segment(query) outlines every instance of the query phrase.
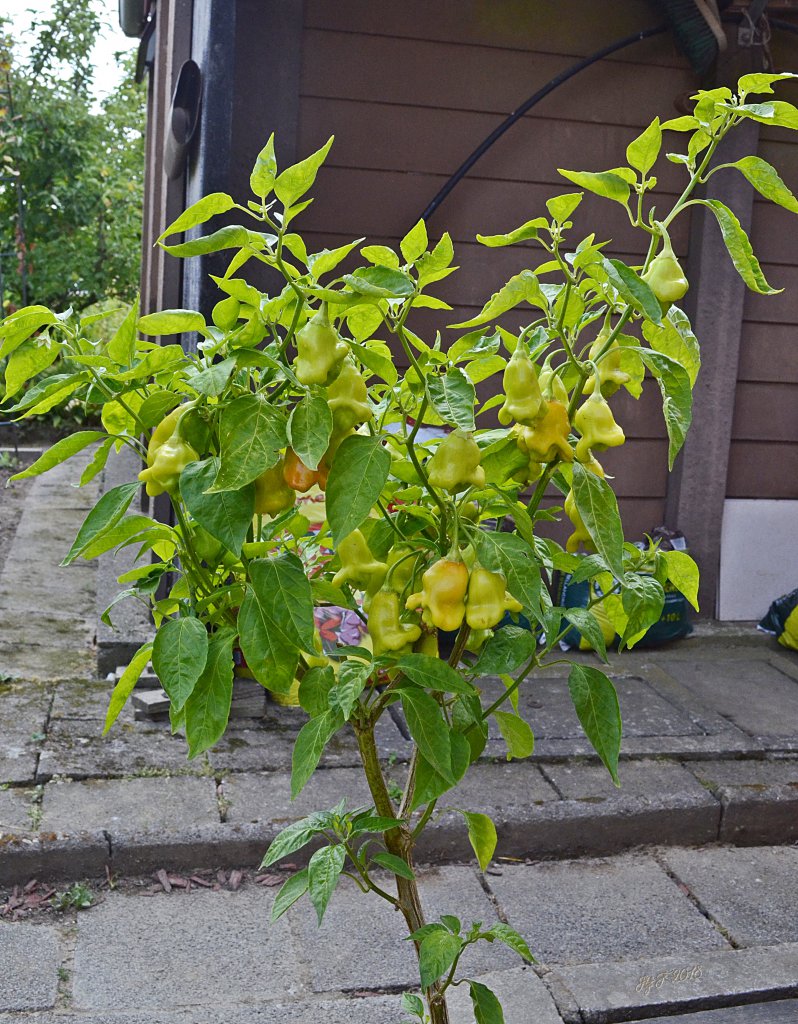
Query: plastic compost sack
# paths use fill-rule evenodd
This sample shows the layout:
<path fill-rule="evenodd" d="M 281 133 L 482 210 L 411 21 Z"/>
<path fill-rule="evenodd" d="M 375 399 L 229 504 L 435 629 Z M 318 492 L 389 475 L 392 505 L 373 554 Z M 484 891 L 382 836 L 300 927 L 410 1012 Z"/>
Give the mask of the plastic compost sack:
<path fill-rule="evenodd" d="M 658 621 L 651 626 L 643 637 L 637 642 L 636 647 L 655 647 L 688 636 L 693 630 L 689 616 L 689 602 L 669 581 L 665 586 L 665 597 L 663 610 Z M 602 597 L 603 592 L 595 581 L 582 581 L 572 584 L 570 574 L 564 574 L 559 585 L 556 603 L 561 607 L 587 607 L 591 600 Z M 669 531 L 662 526 L 651 532 L 652 539 L 659 539 L 661 550 L 688 550 L 683 535 Z M 617 643 L 619 639 L 601 604 L 596 604 L 592 610 L 600 625 L 608 647 Z M 563 650 L 579 649 L 590 650 L 591 646 L 575 626 L 561 638 L 560 645 Z M 641 541 L 637 546 L 644 550 L 649 546 Z"/>
<path fill-rule="evenodd" d="M 760 622 L 757 628 L 762 631 L 776 637 L 779 643 L 788 648 L 798 650 L 798 588 L 780 597 L 772 603 L 766 615 Z"/>

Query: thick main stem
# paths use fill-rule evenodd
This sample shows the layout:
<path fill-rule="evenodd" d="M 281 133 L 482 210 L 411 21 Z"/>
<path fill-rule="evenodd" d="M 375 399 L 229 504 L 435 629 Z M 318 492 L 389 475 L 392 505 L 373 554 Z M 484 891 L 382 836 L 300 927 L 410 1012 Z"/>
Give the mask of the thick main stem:
<path fill-rule="evenodd" d="M 389 794 L 381 768 L 374 735 L 374 722 L 370 720 L 362 723 L 353 723 L 361 759 L 369 787 L 377 812 L 381 816 L 396 817 L 397 811 Z M 399 906 L 411 935 L 426 923 L 416 880 L 395 875 Z M 384 839 L 388 851 L 401 859 L 412 869 L 412 851 L 414 843 L 413 835 L 407 825 L 385 832 Z M 431 1024 L 451 1024 L 445 999 L 437 984 L 425 992 L 429 1008 Z M 416 953 L 418 956 L 420 943 L 415 942 Z"/>

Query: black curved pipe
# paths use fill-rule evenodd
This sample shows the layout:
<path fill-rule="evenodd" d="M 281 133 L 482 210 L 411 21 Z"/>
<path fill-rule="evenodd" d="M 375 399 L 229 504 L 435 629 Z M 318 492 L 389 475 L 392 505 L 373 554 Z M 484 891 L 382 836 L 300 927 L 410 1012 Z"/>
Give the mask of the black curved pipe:
<path fill-rule="evenodd" d="M 500 137 L 530 109 L 554 90 L 584 69 L 615 52 L 635 43 L 668 31 L 668 25 L 662 25 L 642 30 L 606 46 L 573 65 L 550 80 L 547 84 L 537 91 L 494 129 L 450 177 L 422 213 L 421 218 L 426 222 L 449 194 L 475 164 Z"/>

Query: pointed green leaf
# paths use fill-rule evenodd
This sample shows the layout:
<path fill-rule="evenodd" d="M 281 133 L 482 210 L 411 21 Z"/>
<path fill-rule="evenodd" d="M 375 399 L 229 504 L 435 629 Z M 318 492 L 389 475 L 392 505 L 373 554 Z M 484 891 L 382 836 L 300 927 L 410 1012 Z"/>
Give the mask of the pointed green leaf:
<path fill-rule="evenodd" d="M 395 875 L 401 877 L 411 880 L 415 879 L 415 874 L 410 866 L 403 860 L 399 857 L 389 853 L 383 852 L 378 852 L 372 856 L 371 860 L 376 864 Z"/>
<path fill-rule="evenodd" d="M 507 746 L 507 760 L 514 758 L 524 759 L 532 755 L 534 748 L 534 736 L 530 725 L 517 715 L 497 710 L 493 713 Z"/>
<path fill-rule="evenodd" d="M 312 186 L 315 181 L 319 169 L 324 162 L 334 140 L 332 135 L 324 146 L 303 160 L 281 172 L 275 179 L 273 187 L 278 199 L 287 207 L 293 206 Z"/>
<path fill-rule="evenodd" d="M 542 309 L 547 309 L 547 302 L 536 276 L 531 270 L 525 270 L 510 279 L 500 290 L 492 295 L 479 314 L 468 321 L 450 325 L 454 328 L 464 328 L 477 326 L 493 320 L 524 302 Z"/>
<path fill-rule="evenodd" d="M 621 739 L 621 717 L 616 691 L 610 679 L 602 672 L 594 668 L 573 663 L 569 676 L 569 690 L 578 717 L 587 737 L 610 773 L 616 786 L 620 786 L 617 770 Z"/>
<path fill-rule="evenodd" d="M 668 578 L 676 589 L 684 596 L 697 611 L 699 610 L 698 601 L 699 571 L 695 562 L 686 552 L 678 551 L 662 551 L 660 556 L 664 559 L 667 569 Z"/>
<path fill-rule="evenodd" d="M 121 712 L 125 705 L 150 659 L 153 643 L 147 642 L 136 652 L 112 691 L 103 731 L 103 735 L 107 734 Z"/>
<path fill-rule="evenodd" d="M 128 367 L 132 364 L 136 352 L 137 326 L 139 315 L 139 299 L 137 295 L 126 316 L 108 345 L 108 354 L 119 366 Z"/>
<path fill-rule="evenodd" d="M 292 754 L 291 799 L 295 799 L 299 794 L 317 767 L 325 746 L 343 724 L 343 718 L 338 711 L 329 710 L 303 724 L 297 736 Z"/>
<path fill-rule="evenodd" d="M 168 620 L 162 625 L 155 638 L 152 656 L 154 670 L 173 707 L 178 711 L 182 709 L 203 672 L 207 660 L 209 644 L 206 627 L 199 619 L 191 617 Z"/>
<path fill-rule="evenodd" d="M 250 186 L 253 193 L 262 200 L 269 195 L 273 187 L 277 172 L 277 167 L 274 144 L 274 133 L 272 133 L 263 149 L 259 152 L 250 176 Z"/>
<path fill-rule="evenodd" d="M 150 336 L 160 336 L 177 334 L 195 331 L 203 331 L 206 326 L 205 320 L 202 314 L 189 310 L 179 309 L 172 309 L 141 316 L 138 322 L 138 329 L 144 334 Z"/>
<path fill-rule="evenodd" d="M 274 923 L 295 903 L 309 890 L 309 868 L 304 868 L 291 876 L 282 886 L 275 898 L 270 917 L 270 923 Z"/>
<path fill-rule="evenodd" d="M 264 472 L 276 464 L 286 443 L 286 420 L 262 395 L 249 394 L 236 399 L 223 409 L 219 428 L 220 446 L 220 465 L 211 489 L 212 493 L 239 489 L 253 481 Z"/>
<path fill-rule="evenodd" d="M 576 628 L 590 647 L 597 652 L 603 661 L 607 663 L 606 643 L 603 631 L 595 614 L 589 608 L 574 607 L 565 609 L 565 616 Z"/>
<path fill-rule="evenodd" d="M 315 836 L 322 832 L 330 824 L 330 815 L 323 812 L 314 812 L 313 814 L 292 823 L 280 832 L 271 842 L 260 866 L 262 870 L 279 860 L 295 852 L 303 847 Z"/>
<path fill-rule="evenodd" d="M 755 156 L 747 156 L 729 165 L 738 169 L 761 195 L 794 213 L 798 213 L 798 200 L 783 181 L 776 170 L 767 161 Z"/>
<path fill-rule="evenodd" d="M 328 447 L 333 427 L 333 417 L 327 401 L 321 394 L 312 392 L 305 395 L 294 408 L 288 421 L 287 434 L 289 443 L 304 464 L 310 469 L 315 470 Z"/>
<path fill-rule="evenodd" d="M 489 816 L 481 813 L 461 811 L 467 825 L 469 840 L 476 856 L 481 870 L 485 871 L 494 855 L 497 844 L 497 834 L 495 826 Z"/>
<path fill-rule="evenodd" d="M 473 431 L 475 427 L 474 418 L 474 406 L 476 402 L 476 392 L 473 384 L 464 371 L 458 367 L 452 367 L 442 376 L 428 376 L 426 381 L 430 402 L 443 421 L 467 431 Z"/>
<path fill-rule="evenodd" d="M 345 863 L 346 852 L 342 844 L 327 846 L 316 851 L 312 856 L 308 866 L 308 892 L 309 898 L 317 913 L 318 922 L 320 925 L 330 899 L 336 888 Z"/>
<path fill-rule="evenodd" d="M 484 984 L 471 980 L 467 983 L 469 984 L 473 1010 L 476 1024 L 505 1024 L 505 1020 L 501 1005 L 495 994 Z"/>
<path fill-rule="evenodd" d="M 140 484 L 136 481 L 117 486 L 103 494 L 85 519 L 69 551 L 61 564 L 65 566 L 70 564 L 103 533 L 110 530 L 122 519 L 136 494 L 140 489 Z"/>
<path fill-rule="evenodd" d="M 630 143 L 626 151 L 626 157 L 629 165 L 639 171 L 644 178 L 656 162 L 662 143 L 662 131 L 658 117 L 645 129 L 643 133 Z"/>
<path fill-rule="evenodd" d="M 617 174 L 610 172 L 586 172 L 570 171 L 558 167 L 558 173 L 579 187 L 625 205 L 628 203 L 630 192 L 630 184 Z"/>
<path fill-rule="evenodd" d="M 662 319 L 662 312 L 659 302 L 646 282 L 629 267 L 620 260 L 603 258 L 601 265 L 608 277 L 610 282 L 621 298 L 655 324 L 660 324 Z"/>
<path fill-rule="evenodd" d="M 710 208 L 715 216 L 719 226 L 728 252 L 733 264 L 748 288 L 760 294 L 776 294 L 784 290 L 772 288 L 766 280 L 746 234 L 733 212 L 718 200 L 694 200 Z"/>
<path fill-rule="evenodd" d="M 521 935 L 508 925 L 502 922 L 498 922 L 489 928 L 490 933 L 528 962 L 532 963 L 536 961 L 528 945 Z"/>
<path fill-rule="evenodd" d="M 105 432 L 90 430 L 74 433 L 56 442 L 49 448 L 30 466 L 11 477 L 11 481 L 26 479 L 39 475 L 62 463 L 92 444 L 107 437 Z"/>
<path fill-rule="evenodd" d="M 254 513 L 254 485 L 250 484 L 235 491 L 209 492 L 209 488 L 218 477 L 219 458 L 190 463 L 183 471 L 180 477 L 180 493 L 189 511 L 196 521 L 235 554 L 239 556 Z"/>
<path fill-rule="evenodd" d="M 663 411 L 669 438 L 669 469 L 673 468 L 674 461 L 683 444 L 692 419 L 692 393 L 689 374 L 685 368 L 665 354 L 641 348 L 639 352 L 641 358 L 657 379 L 663 396 Z"/>
<path fill-rule="evenodd" d="M 441 659 L 427 655 L 416 653 L 405 655 L 398 660 L 397 667 L 409 680 L 425 689 L 441 692 L 474 694 L 474 687 L 463 678 L 461 674 Z"/>
<path fill-rule="evenodd" d="M 662 585 L 653 577 L 641 574 L 627 574 L 624 580 L 622 599 L 622 607 L 627 616 L 627 622 L 621 641 L 621 646 L 633 647 L 638 640 L 642 638 L 650 627 L 660 619 L 664 605 L 664 591 Z"/>
<path fill-rule="evenodd" d="M 409 732 L 423 756 L 437 773 L 447 780 L 453 780 L 452 767 L 452 751 L 449 728 L 444 720 L 441 708 L 437 701 L 427 693 L 414 689 L 401 690 L 401 700 Z"/>
<path fill-rule="evenodd" d="M 338 675 L 337 684 L 330 690 L 329 697 L 330 707 L 340 711 L 345 721 L 349 720 L 355 708 L 359 703 L 359 698 L 364 689 L 372 669 L 372 665 L 355 659 L 347 659 L 341 663 Z"/>
<path fill-rule="evenodd" d="M 5 392 L 4 401 L 8 401 L 21 390 L 25 383 L 50 366 L 56 359 L 60 353 L 60 346 L 45 335 L 26 341 L 12 353 L 7 362 L 5 373 Z"/>
<path fill-rule="evenodd" d="M 185 231 L 197 225 L 205 222 L 215 215 L 226 212 L 234 208 L 235 202 L 228 194 L 218 192 L 207 195 L 188 207 L 158 238 L 158 242 L 172 234 Z"/>
<path fill-rule="evenodd" d="M 462 939 L 442 927 L 422 939 L 418 953 L 421 987 L 426 990 L 450 970 L 462 946 Z"/>
<path fill-rule="evenodd" d="M 615 576 L 620 579 L 623 575 L 623 533 L 615 494 L 607 482 L 575 462 L 573 466 L 573 494 L 577 509 L 597 549 Z"/>
<path fill-rule="evenodd" d="M 378 437 L 355 435 L 345 439 L 337 450 L 329 475 L 326 493 L 326 506 L 328 519 L 335 544 L 363 523 L 375 505 L 387 480 L 392 458 Z"/>
<path fill-rule="evenodd" d="M 406 263 L 411 264 L 426 251 L 428 243 L 428 238 L 426 226 L 423 220 L 419 220 L 416 224 L 404 237 L 400 243 L 400 248 Z"/>
<path fill-rule="evenodd" d="M 185 704 L 185 725 L 186 737 L 189 747 L 189 758 L 193 758 L 215 745 L 224 733 L 229 717 L 232 698 L 233 676 L 233 643 L 236 635 L 233 629 L 225 627 L 219 630 L 210 637 L 206 662 L 202 672 Z"/>
<path fill-rule="evenodd" d="M 643 335 L 653 349 L 667 356 L 684 367 L 688 374 L 691 387 L 695 384 L 701 363 L 699 342 L 692 331 L 687 315 L 676 306 L 671 306 L 660 327 L 645 320 L 642 326 Z M 636 357 L 640 359 L 640 352 L 635 350 Z"/>
<path fill-rule="evenodd" d="M 553 197 L 546 201 L 546 207 L 551 216 L 556 223 L 562 224 L 568 221 L 580 204 L 583 198 L 584 193 L 580 192 L 576 193 L 568 193 Z"/>
<path fill-rule="evenodd" d="M 546 218 L 538 217 L 507 233 L 488 236 L 477 234 L 477 241 L 488 247 L 501 247 L 532 239 L 538 238 L 540 230 L 549 227 Z"/>
<path fill-rule="evenodd" d="M 225 389 L 232 373 L 236 366 L 236 357 L 230 357 L 212 365 L 188 378 L 187 382 L 197 393 L 207 397 L 218 397 Z"/>

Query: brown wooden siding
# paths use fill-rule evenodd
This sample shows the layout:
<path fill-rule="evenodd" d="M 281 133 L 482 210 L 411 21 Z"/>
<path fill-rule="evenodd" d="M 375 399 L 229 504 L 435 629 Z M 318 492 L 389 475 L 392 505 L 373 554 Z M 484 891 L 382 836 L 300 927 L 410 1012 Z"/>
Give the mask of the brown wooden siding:
<path fill-rule="evenodd" d="M 509 111 L 577 59 L 614 40 L 658 21 L 645 1 L 606 6 L 599 21 L 589 0 L 571 3 L 567 20 L 555 0 L 530 3 L 444 2 L 432 5 L 414 0 L 396 9 L 349 0 L 334 6 L 313 0 L 305 3 L 298 152 L 309 152 L 335 133 L 336 143 L 315 187 L 315 202 L 303 219 L 315 249 L 360 236 L 396 246 L 452 172 Z M 456 308 L 450 313 L 418 313 L 415 329 L 457 337 L 445 325 L 469 318 L 513 273 L 543 261 L 544 253 L 529 246 L 487 251 L 475 242 L 475 234 L 503 232 L 544 211 L 546 198 L 575 188 L 557 173 L 558 167 L 597 171 L 620 163 L 629 140 L 657 114 L 674 117 L 673 98 L 695 87 L 694 78 L 667 35 L 634 46 L 586 70 L 551 94 L 509 131 L 472 170 L 429 221 L 430 235 L 451 232 L 459 271 L 433 290 Z M 621 394 L 614 404 L 631 444 L 603 459 L 616 480 L 628 537 L 634 537 L 662 522 L 666 484 L 667 450 L 658 389 L 651 381 L 639 403 Z M 612 240 L 609 252 L 633 262 L 642 256 L 645 239 L 630 228 L 622 209 L 587 194 L 577 217 L 574 242 L 581 224 L 596 228 L 599 238 Z M 680 190 L 683 171 L 664 162 L 658 187 L 665 203 Z M 678 252 L 686 255 L 689 225 L 686 217 L 676 222 L 673 241 Z M 506 317 L 508 328 L 524 322 L 523 315 Z"/>

